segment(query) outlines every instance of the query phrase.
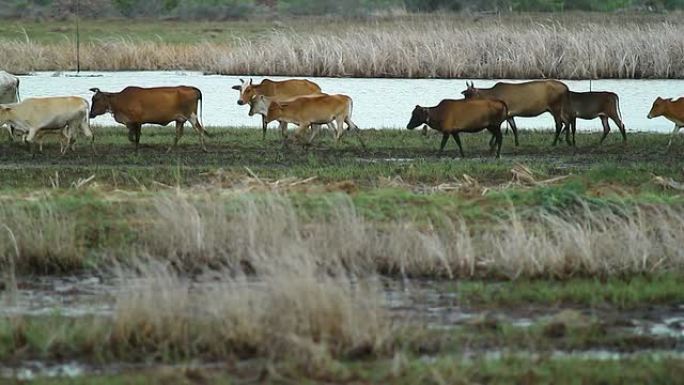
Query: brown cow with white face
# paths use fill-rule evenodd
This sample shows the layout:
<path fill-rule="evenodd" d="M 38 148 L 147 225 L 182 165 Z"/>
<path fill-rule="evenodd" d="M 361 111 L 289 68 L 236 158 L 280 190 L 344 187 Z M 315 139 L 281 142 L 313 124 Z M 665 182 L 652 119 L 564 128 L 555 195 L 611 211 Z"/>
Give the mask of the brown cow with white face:
<path fill-rule="evenodd" d="M 562 109 L 569 90 L 565 84 L 556 80 L 537 80 L 521 83 L 508 83 L 498 82 L 494 87 L 486 89 L 476 88 L 473 83 L 467 84 L 467 89 L 462 92 L 466 99 L 490 99 L 503 101 L 508 107 L 508 121 L 514 134 L 516 147 L 519 145 L 516 125 L 513 117 L 534 117 L 547 112 L 552 114 L 555 122 L 556 134 L 553 145 L 556 145 L 562 129 Z"/>
<path fill-rule="evenodd" d="M 252 79 L 245 81 L 240 78 L 241 84 L 231 87 L 235 90 L 241 91 L 237 103 L 239 105 L 244 105 L 248 104 L 253 100 L 255 96 L 262 95 L 266 97 L 271 101 L 278 102 L 295 98 L 300 96 L 320 94 L 322 89 L 315 83 L 308 80 L 300 79 L 292 79 L 281 81 L 273 81 L 265 78 L 260 84 L 253 84 Z M 263 139 L 265 139 L 267 126 L 266 117 L 262 113 L 262 121 Z"/>
<path fill-rule="evenodd" d="M 103 92 L 96 88 L 90 90 L 95 93 L 92 98 L 90 117 L 91 118 L 110 112 L 116 121 L 125 125 L 129 130 L 129 140 L 134 143 L 137 152 L 140 139 L 141 125 L 146 124 L 168 125 L 171 121 L 176 123 L 176 135 L 173 146 L 175 148 L 183 134 L 183 126 L 188 120 L 199 135 L 202 149 L 207 152 L 204 140 L 204 135 L 210 136 L 199 121 L 198 112 L 202 99 L 202 92 L 195 87 L 181 86 L 175 87 L 160 87 L 152 88 L 128 87 L 118 93 Z"/>

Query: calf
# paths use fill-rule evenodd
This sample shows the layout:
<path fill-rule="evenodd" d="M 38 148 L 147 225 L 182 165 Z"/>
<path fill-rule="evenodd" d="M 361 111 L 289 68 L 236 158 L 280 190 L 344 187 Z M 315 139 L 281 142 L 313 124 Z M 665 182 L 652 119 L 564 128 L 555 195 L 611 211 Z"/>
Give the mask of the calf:
<path fill-rule="evenodd" d="M 656 117 L 662 116 L 674 123 L 675 126 L 667 146 L 669 148 L 672 144 L 673 138 L 684 125 L 684 98 L 680 98 L 676 100 L 670 99 L 663 99 L 659 96 L 654 102 L 648 115 L 648 119 L 652 119 Z"/>
<path fill-rule="evenodd" d="M 299 127 L 296 134 L 299 138 L 309 126 L 314 126 L 309 142 L 313 140 L 319 125 L 336 122 L 336 142 L 342 136 L 345 122 L 349 129 L 359 130 L 351 119 L 352 117 L 353 103 L 351 98 L 345 95 L 335 95 L 319 94 L 299 97 L 282 102 L 272 101 L 262 95 L 254 96 L 250 114 L 258 113 L 265 116 L 267 123 L 276 120 L 281 122 L 281 130 L 288 123 L 297 124 Z"/>
<path fill-rule="evenodd" d="M 627 141 L 625 126 L 621 118 L 618 95 L 612 92 L 575 92 L 569 91 L 568 96 L 564 105 L 562 114 L 566 132 L 566 141 L 570 144 L 569 136 L 572 132 L 572 145 L 575 146 L 576 122 L 577 118 L 589 120 L 597 118 L 600 118 L 603 126 L 603 135 L 600 142 L 602 144 L 610 131 L 609 118 L 617 125 L 623 137 L 623 141 Z"/>
<path fill-rule="evenodd" d="M 255 96 L 262 95 L 266 97 L 270 100 L 279 102 L 302 96 L 320 94 L 322 89 L 315 83 L 308 80 L 300 79 L 290 79 L 282 81 L 273 81 L 265 78 L 260 84 L 253 84 L 252 80 L 245 81 L 240 78 L 241 84 L 231 87 L 241 92 L 237 102 L 238 105 L 250 104 Z M 262 116 L 262 139 L 265 139 L 267 126 L 265 112 Z M 282 132 L 282 123 L 280 126 Z"/>
<path fill-rule="evenodd" d="M 440 147 L 440 153 L 443 151 L 450 136 L 454 138 L 458 146 L 462 158 L 464 154 L 459 136 L 460 132 L 478 132 L 485 129 L 489 130 L 495 138 L 495 143 L 489 143 L 492 150 L 496 144 L 496 158 L 499 158 L 503 139 L 500 125 L 509 118 L 508 109 L 504 102 L 497 100 L 453 100 L 447 99 L 441 101 L 436 107 L 422 107 L 417 105 L 413 111 L 411 119 L 406 128 L 411 130 L 423 124 L 443 133 L 443 137 Z"/>

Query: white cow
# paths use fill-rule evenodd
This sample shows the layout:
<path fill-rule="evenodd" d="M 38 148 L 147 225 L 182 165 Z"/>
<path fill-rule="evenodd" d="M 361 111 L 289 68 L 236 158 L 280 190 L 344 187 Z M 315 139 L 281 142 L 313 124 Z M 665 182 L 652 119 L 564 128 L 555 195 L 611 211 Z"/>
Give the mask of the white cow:
<path fill-rule="evenodd" d="M 84 98 L 73 96 L 63 97 L 29 98 L 19 103 L 0 105 L 0 124 L 11 124 L 15 130 L 23 133 L 24 142 L 31 143 L 35 140 L 41 143 L 41 137 L 47 133 L 59 132 L 66 142 L 66 147 L 63 143 L 61 153 L 64 154 L 69 147 L 72 140 L 79 130 L 87 137 L 91 139 L 91 146 L 94 153 L 94 136 L 89 125 L 88 116 L 89 104 Z"/>
<path fill-rule="evenodd" d="M 19 79 L 15 76 L 4 71 L 0 71 L 0 104 L 15 103 L 19 102 Z M 7 129 L 10 135 L 10 139 L 14 138 L 13 137 L 13 131 L 11 127 L 7 126 Z"/>

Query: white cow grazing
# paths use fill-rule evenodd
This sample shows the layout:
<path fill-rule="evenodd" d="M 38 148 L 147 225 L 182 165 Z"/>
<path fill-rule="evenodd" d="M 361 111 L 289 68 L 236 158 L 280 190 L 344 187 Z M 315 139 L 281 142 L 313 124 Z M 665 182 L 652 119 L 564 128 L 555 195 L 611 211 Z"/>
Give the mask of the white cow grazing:
<path fill-rule="evenodd" d="M 94 137 L 89 125 L 88 116 L 89 104 L 84 98 L 73 96 L 66 97 L 55 97 L 29 98 L 19 103 L 0 105 L 0 124 L 11 124 L 15 130 L 24 132 L 24 141 L 30 143 L 41 138 L 47 132 L 61 131 L 61 135 L 66 139 L 67 145 L 62 147 L 61 153 L 65 153 L 79 129 L 86 137 L 91 138 L 91 145 L 94 152 Z"/>

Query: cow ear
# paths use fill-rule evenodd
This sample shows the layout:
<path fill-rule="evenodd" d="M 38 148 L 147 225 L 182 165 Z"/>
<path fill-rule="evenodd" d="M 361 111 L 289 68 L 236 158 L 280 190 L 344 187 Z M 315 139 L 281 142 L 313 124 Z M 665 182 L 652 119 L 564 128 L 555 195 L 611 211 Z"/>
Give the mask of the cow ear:
<path fill-rule="evenodd" d="M 97 93 L 101 92 L 99 88 L 90 88 L 90 91 L 96 93 Z"/>
<path fill-rule="evenodd" d="M 239 81 L 244 84 L 246 82 L 241 78 L 240 77 Z"/>
<path fill-rule="evenodd" d="M 237 90 L 239 91 L 241 90 L 241 86 L 239 85 L 235 85 L 231 87 L 233 90 Z"/>

